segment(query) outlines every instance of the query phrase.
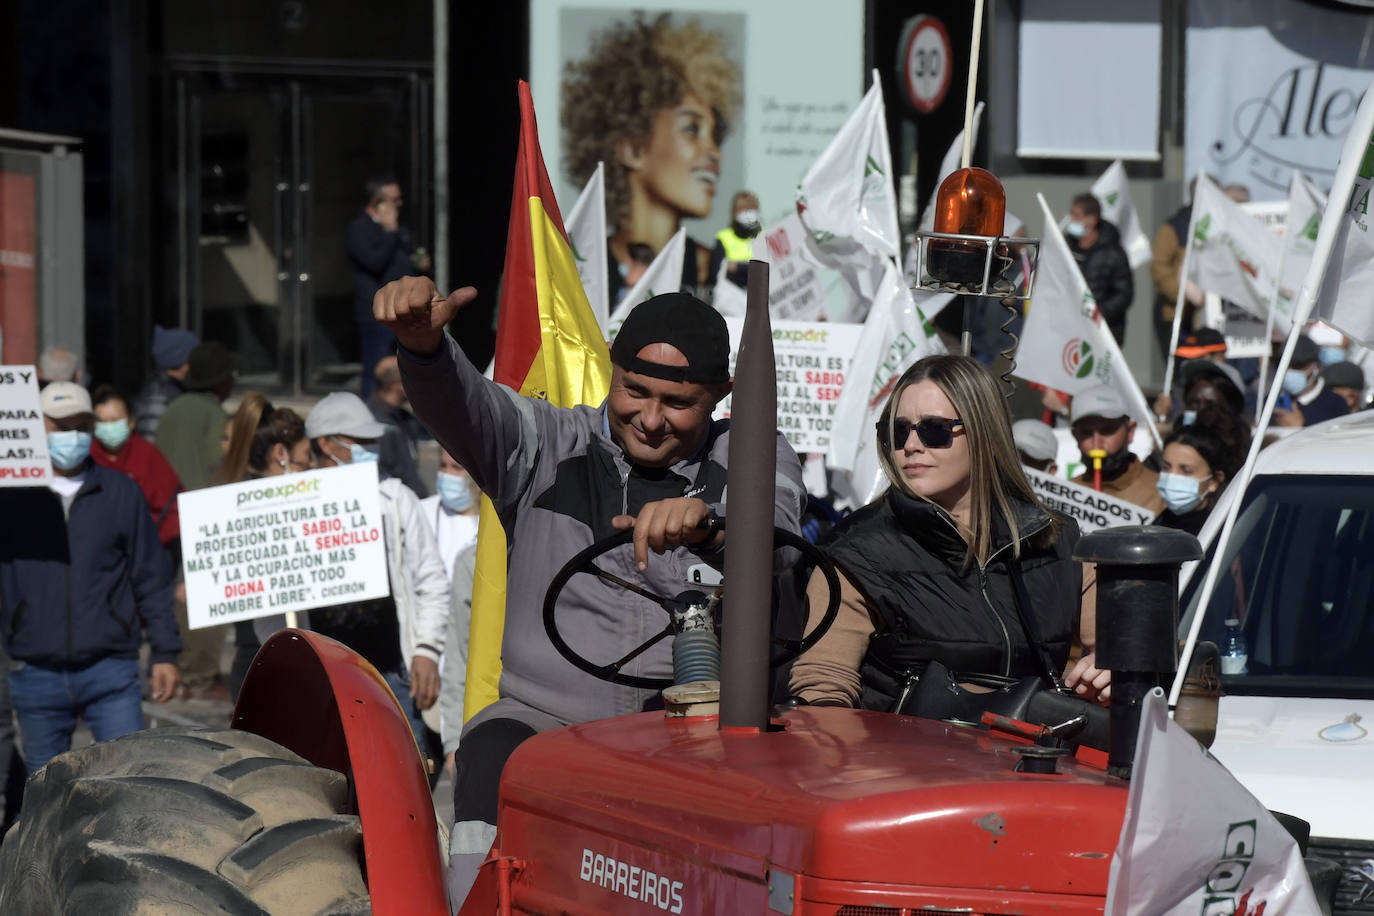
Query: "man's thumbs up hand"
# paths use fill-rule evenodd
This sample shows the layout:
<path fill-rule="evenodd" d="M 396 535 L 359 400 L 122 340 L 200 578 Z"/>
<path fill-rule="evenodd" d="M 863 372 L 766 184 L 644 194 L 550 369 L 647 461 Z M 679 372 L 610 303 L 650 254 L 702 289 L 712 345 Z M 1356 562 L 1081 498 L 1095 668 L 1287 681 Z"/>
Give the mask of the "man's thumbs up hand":
<path fill-rule="evenodd" d="M 402 346 L 416 354 L 429 355 L 435 353 L 442 343 L 444 328 L 460 309 L 475 299 L 478 293 L 471 287 L 462 287 L 445 297 L 441 296 L 431 279 L 421 276 L 400 278 L 387 284 L 375 294 L 373 304 L 373 317 L 393 332 Z"/>

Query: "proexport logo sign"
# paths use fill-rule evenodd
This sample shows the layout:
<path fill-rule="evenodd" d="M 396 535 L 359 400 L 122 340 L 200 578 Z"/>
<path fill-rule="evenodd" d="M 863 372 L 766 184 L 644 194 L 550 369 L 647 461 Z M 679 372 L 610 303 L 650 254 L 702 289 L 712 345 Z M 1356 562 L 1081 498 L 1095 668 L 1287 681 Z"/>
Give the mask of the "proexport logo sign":
<path fill-rule="evenodd" d="M 1065 346 L 1062 353 L 1062 364 L 1065 371 L 1071 378 L 1082 379 L 1089 377 L 1093 370 L 1094 359 L 1090 344 L 1080 338 L 1071 338 Z"/>

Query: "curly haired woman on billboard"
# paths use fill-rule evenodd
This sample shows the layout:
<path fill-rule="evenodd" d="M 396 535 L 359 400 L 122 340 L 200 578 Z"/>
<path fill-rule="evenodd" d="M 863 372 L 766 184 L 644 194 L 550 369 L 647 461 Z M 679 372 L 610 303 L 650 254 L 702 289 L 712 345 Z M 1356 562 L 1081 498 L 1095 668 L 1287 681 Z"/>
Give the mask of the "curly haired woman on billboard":
<path fill-rule="evenodd" d="M 739 68 L 725 54 L 726 36 L 691 22 L 675 26 L 667 13 L 649 22 L 638 14 L 633 21 L 618 23 L 597 36 L 588 57 L 568 64 L 562 87 L 562 120 L 566 168 L 572 181 L 584 183 L 601 161 L 606 163 L 605 182 L 612 304 L 630 263 L 628 246 L 640 242 L 659 252 L 686 218 L 705 218 L 711 213 L 720 175 L 720 147 L 739 94 Z M 707 274 L 710 249 L 688 238 L 682 289 L 698 295 L 712 286 Z"/>

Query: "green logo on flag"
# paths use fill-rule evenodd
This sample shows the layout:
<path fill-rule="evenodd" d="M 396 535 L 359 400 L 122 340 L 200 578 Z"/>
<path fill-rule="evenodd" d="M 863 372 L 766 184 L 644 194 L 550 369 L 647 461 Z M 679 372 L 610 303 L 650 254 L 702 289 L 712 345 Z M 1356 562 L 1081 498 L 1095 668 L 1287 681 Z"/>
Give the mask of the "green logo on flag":
<path fill-rule="evenodd" d="M 1210 226 L 1211 214 L 1205 214 L 1196 223 L 1194 229 L 1194 241 L 1202 243 L 1206 243 Z"/>
<path fill-rule="evenodd" d="M 882 175 L 883 171 L 871 155 L 866 158 L 864 174 L 865 178 L 874 173 Z"/>
<path fill-rule="evenodd" d="M 1091 375 L 1094 363 L 1091 346 L 1080 338 L 1072 338 L 1065 346 L 1062 356 L 1062 364 L 1067 374 L 1076 379 L 1083 379 Z"/>
<path fill-rule="evenodd" d="M 1106 195 L 1105 200 L 1108 206 L 1115 206 L 1119 196 L 1118 192 L 1111 192 Z"/>
<path fill-rule="evenodd" d="M 1308 220 L 1301 233 L 1301 235 L 1310 241 L 1315 242 L 1318 236 L 1320 221 L 1320 214 L 1314 213 Z"/>
<path fill-rule="evenodd" d="M 572 239 L 569 239 L 569 247 L 576 262 L 585 262 L 587 259 L 580 254 L 575 243 Z"/>

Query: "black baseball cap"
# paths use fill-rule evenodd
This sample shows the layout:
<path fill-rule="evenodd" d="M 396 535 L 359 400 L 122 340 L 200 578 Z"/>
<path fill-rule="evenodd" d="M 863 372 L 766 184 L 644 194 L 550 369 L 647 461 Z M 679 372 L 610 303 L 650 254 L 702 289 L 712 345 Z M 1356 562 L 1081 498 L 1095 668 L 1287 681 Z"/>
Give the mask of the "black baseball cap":
<path fill-rule="evenodd" d="M 611 359 L 614 364 L 632 372 L 670 381 L 711 384 L 729 381 L 729 332 L 723 316 L 708 304 L 687 293 L 673 291 L 650 298 L 630 311 L 611 346 Z M 666 343 L 681 351 L 687 360 L 687 366 L 671 366 L 640 359 L 637 355 L 643 348 L 654 343 Z"/>

